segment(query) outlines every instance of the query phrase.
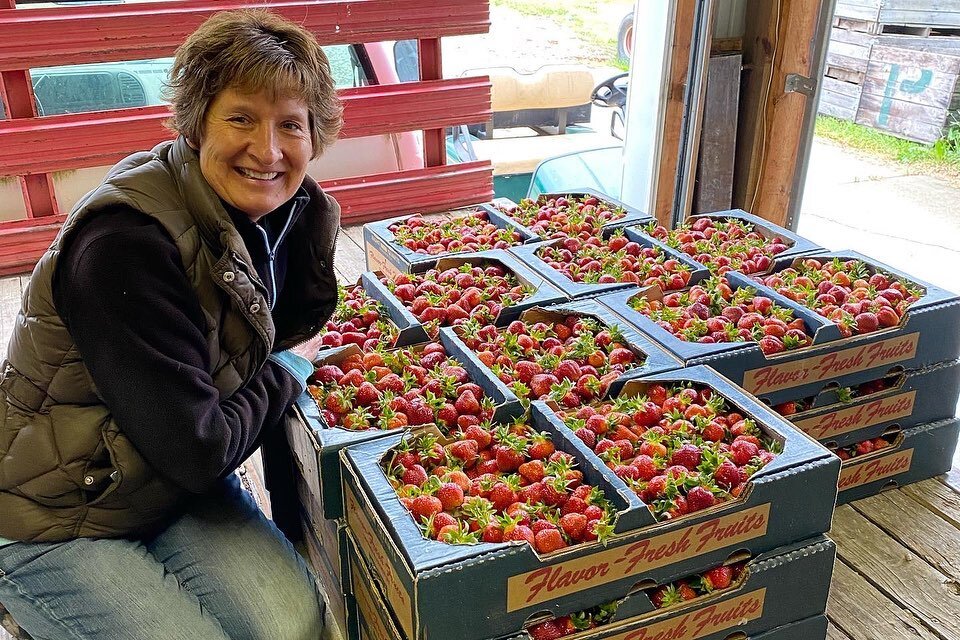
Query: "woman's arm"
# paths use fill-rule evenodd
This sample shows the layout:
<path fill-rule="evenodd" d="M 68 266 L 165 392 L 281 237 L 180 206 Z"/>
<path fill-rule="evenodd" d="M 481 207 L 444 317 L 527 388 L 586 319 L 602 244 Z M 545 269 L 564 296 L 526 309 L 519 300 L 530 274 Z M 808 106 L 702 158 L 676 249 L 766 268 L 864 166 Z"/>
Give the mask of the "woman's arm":
<path fill-rule="evenodd" d="M 140 453 L 157 471 L 188 491 L 201 492 L 234 470 L 258 445 L 262 430 L 273 428 L 302 389 L 302 381 L 276 362 L 269 360 L 248 385 L 222 400 L 209 372 L 211 367 L 203 314 L 172 239 L 158 223 L 135 211 L 121 210 L 98 215 L 87 223 L 62 254 L 54 284 L 54 295 L 58 312 L 64 318 L 100 394 L 120 426 Z"/>

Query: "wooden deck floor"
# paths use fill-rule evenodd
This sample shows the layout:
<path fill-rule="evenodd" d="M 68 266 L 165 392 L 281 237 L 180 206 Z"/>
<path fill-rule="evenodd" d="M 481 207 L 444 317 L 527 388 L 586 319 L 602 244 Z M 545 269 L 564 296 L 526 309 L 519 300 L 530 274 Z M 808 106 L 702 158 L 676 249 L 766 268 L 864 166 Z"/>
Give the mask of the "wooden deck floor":
<path fill-rule="evenodd" d="M 960 640 L 960 458 L 958 454 L 949 474 L 837 508 L 831 536 L 837 542 L 838 552 L 828 610 L 830 624 L 828 638 L 835 640 Z M 345 227 L 339 237 L 336 264 L 337 275 L 343 283 L 355 283 L 364 269 L 364 254 L 361 226 Z M 19 304 L 19 297 L 27 278 L 0 278 L 0 341 L 6 345 Z M 0 640 L 9 640 L 1 629 Z"/>

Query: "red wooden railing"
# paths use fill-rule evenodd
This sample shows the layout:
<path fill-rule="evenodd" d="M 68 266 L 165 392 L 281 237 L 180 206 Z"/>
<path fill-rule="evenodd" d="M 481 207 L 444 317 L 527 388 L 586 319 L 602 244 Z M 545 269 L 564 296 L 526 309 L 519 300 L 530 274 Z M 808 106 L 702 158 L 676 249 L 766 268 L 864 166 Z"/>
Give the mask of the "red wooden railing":
<path fill-rule="evenodd" d="M 418 211 L 436 211 L 486 200 L 493 196 L 492 167 L 488 161 L 445 166 L 444 126 L 484 121 L 491 117 L 489 78 L 441 79 L 440 37 L 481 33 L 490 29 L 488 0 L 380 0 L 256 1 L 172 0 L 116 5 L 15 9 L 15 0 L 0 0 L 0 91 L 9 119 L 0 123 L 0 178 L 14 177 L 20 182 L 27 211 L 26 220 L 0 223 L 0 275 L 28 271 L 48 245 L 63 219 L 50 178 L 52 172 L 111 164 L 132 152 L 149 148 L 172 135 L 161 126 L 170 111 L 164 106 L 38 117 L 28 69 L 43 66 L 144 59 L 171 55 L 183 39 L 214 11 L 247 7 L 266 7 L 309 28 L 322 44 L 343 44 L 412 38 L 419 39 L 421 82 L 365 87 L 340 91 L 345 106 L 343 138 L 422 130 L 426 168 L 322 182 L 341 202 L 344 222 L 357 222 Z"/>

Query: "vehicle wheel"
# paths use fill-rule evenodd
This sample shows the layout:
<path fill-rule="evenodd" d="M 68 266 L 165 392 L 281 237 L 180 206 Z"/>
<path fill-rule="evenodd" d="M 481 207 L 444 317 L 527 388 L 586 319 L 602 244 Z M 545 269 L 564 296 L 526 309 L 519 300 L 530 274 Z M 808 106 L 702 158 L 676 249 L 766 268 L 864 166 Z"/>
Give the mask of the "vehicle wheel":
<path fill-rule="evenodd" d="M 618 61 L 624 64 L 628 64 L 632 53 L 633 41 L 633 31 L 634 15 L 632 11 L 624 17 L 619 26 L 617 44 L 617 53 Z"/>

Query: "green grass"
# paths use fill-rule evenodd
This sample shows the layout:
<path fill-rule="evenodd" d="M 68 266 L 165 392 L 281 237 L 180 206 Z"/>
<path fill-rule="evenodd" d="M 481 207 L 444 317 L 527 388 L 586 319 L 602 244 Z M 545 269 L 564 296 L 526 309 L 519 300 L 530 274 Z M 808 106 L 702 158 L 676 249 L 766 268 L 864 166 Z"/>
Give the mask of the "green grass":
<path fill-rule="evenodd" d="M 955 125 L 949 129 L 945 137 L 930 146 L 894 137 L 868 127 L 826 116 L 817 116 L 815 128 L 816 135 L 839 143 L 846 147 L 861 151 L 881 159 L 914 166 L 919 169 L 948 169 L 952 171 L 960 171 L 960 125 Z"/>
<path fill-rule="evenodd" d="M 617 44 L 617 31 L 620 20 L 634 5 L 630 0 L 551 0 L 547 3 L 543 0 L 491 0 L 491 5 L 498 7 L 506 7 L 527 16 L 540 17 L 570 29 L 578 39 L 591 46 L 592 51 L 589 56 L 593 62 L 626 70 L 627 65 L 618 61 L 616 56 Z"/>

